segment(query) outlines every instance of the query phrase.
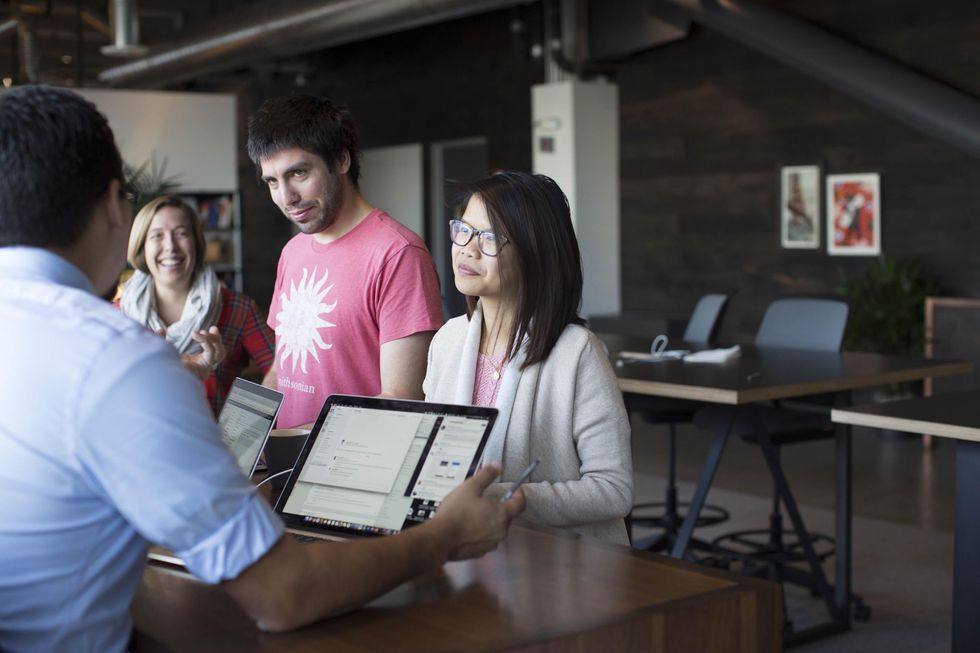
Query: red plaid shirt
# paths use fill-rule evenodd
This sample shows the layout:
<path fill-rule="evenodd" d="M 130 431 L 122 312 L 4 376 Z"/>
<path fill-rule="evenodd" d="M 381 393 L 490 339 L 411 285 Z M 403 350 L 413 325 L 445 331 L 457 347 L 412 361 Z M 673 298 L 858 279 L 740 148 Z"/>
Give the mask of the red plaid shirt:
<path fill-rule="evenodd" d="M 248 364 L 250 358 L 258 365 L 263 376 L 268 372 L 274 360 L 275 354 L 275 339 L 273 331 L 267 326 L 265 317 L 254 300 L 223 285 L 221 289 L 222 309 L 217 325 L 220 332 L 226 353 L 223 361 L 205 382 L 207 397 L 214 413 L 218 415 L 234 380 Z"/>

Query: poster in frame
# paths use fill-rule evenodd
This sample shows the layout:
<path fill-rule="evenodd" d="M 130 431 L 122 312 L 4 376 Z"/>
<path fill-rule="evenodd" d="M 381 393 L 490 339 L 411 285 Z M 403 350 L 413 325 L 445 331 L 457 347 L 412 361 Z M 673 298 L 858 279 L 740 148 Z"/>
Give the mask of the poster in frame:
<path fill-rule="evenodd" d="M 783 166 L 780 171 L 780 227 L 782 247 L 798 249 L 816 249 L 820 247 L 821 216 L 820 209 L 820 167 L 816 165 L 803 165 L 799 166 Z"/>
<path fill-rule="evenodd" d="M 881 201 L 879 175 L 875 173 L 827 175 L 826 183 L 827 252 L 831 255 L 843 255 L 876 256 L 881 254 Z"/>

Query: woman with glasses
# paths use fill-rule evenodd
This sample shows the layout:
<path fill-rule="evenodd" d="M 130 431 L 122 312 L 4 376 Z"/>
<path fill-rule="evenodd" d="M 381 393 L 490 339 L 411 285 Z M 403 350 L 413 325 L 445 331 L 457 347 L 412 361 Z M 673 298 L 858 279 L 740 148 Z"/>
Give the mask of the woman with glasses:
<path fill-rule="evenodd" d="M 567 199 L 554 181 L 544 175 L 504 172 L 464 186 L 466 208 L 460 219 L 449 222 L 456 289 L 467 296 L 467 315 L 450 320 L 434 337 L 429 350 L 427 374 L 423 384 L 426 400 L 497 407 L 499 413 L 482 460 L 502 462 L 501 482 L 492 489 L 502 495 L 535 458 L 541 461 L 523 488 L 527 503 L 526 519 L 618 543 L 629 542 L 623 519 L 633 503 L 629 422 L 615 377 L 602 345 L 578 315 L 583 283 L 579 249 L 572 226 Z"/>
<path fill-rule="evenodd" d="M 184 357 L 185 365 L 203 379 L 208 400 L 215 414 L 219 414 L 231 386 L 251 358 L 264 376 L 275 356 L 274 336 L 254 300 L 221 284 L 212 268 L 204 262 L 205 240 L 202 224 L 195 211 L 179 197 L 169 195 L 156 198 L 141 209 L 135 218 L 129 240 L 128 259 L 135 271 L 122 290 L 120 306 L 124 313 L 155 331 L 162 332 Z M 213 356 L 205 334 L 210 330 L 217 343 L 218 354 Z M 200 359 L 202 364 L 187 364 Z M 204 344 L 204 356 L 199 355 Z"/>

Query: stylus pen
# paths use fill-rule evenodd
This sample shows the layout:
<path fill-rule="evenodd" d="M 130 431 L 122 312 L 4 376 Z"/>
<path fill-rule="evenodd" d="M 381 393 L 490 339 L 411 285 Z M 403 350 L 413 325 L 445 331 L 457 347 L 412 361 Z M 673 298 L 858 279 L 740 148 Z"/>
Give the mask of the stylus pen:
<path fill-rule="evenodd" d="M 522 484 L 528 480 L 531 474 L 536 468 L 541 460 L 535 458 L 524 471 L 518 480 L 514 484 L 505 494 L 501 496 L 500 501 L 503 502 L 510 500 L 516 491 Z"/>

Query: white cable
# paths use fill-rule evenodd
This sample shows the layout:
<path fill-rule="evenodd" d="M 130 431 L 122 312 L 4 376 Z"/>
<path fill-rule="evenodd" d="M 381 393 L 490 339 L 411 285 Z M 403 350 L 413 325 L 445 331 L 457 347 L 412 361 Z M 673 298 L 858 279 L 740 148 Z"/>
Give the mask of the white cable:
<path fill-rule="evenodd" d="M 271 480 L 278 477 L 289 473 L 293 471 L 293 468 L 289 468 L 266 477 L 266 478 L 256 484 L 256 487 L 259 487 Z"/>

